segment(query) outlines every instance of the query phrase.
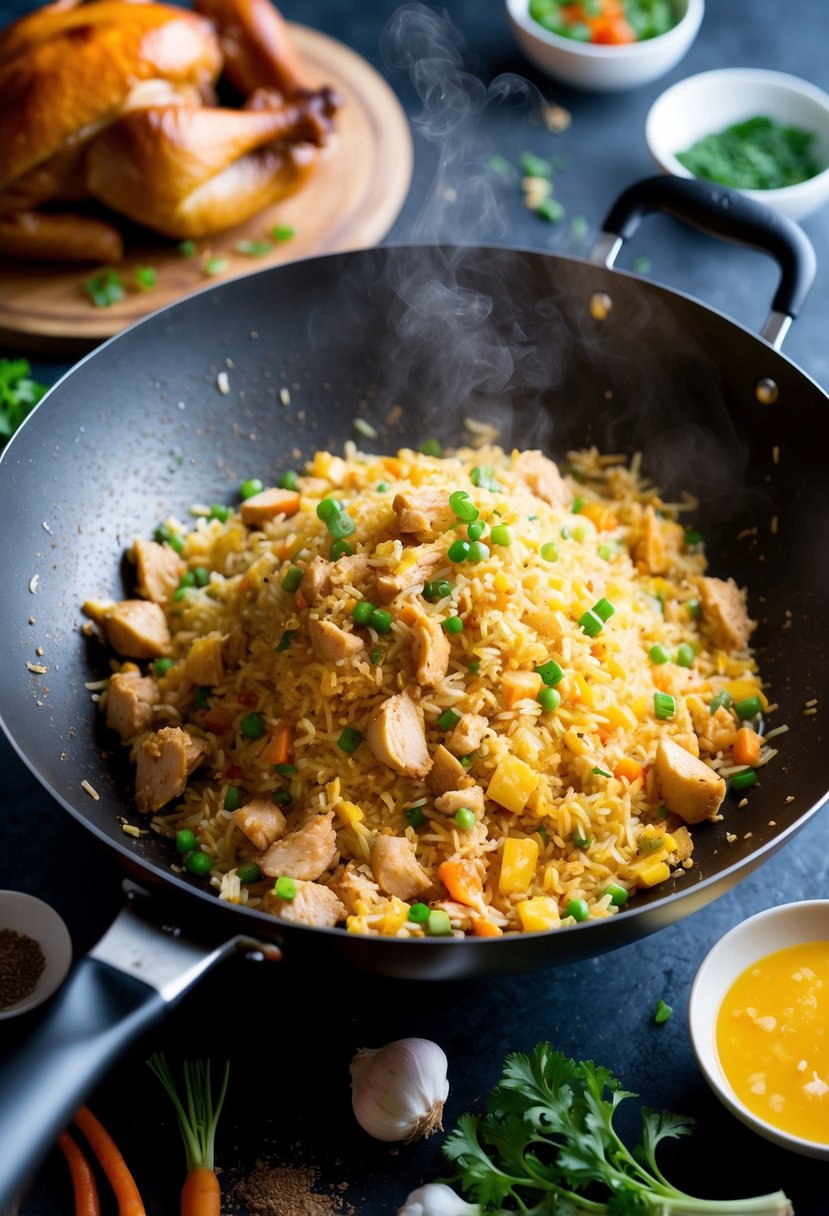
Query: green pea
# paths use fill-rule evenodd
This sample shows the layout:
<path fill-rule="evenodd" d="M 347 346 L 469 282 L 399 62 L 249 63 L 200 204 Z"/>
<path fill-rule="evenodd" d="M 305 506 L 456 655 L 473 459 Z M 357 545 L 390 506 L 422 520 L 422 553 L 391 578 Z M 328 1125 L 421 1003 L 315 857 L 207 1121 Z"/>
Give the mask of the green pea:
<path fill-rule="evenodd" d="M 262 492 L 265 488 L 263 482 L 257 478 L 251 478 L 244 481 L 240 484 L 240 496 L 244 501 Z"/>
<path fill-rule="evenodd" d="M 253 862 L 245 862 L 237 867 L 237 876 L 242 883 L 249 884 L 258 882 L 261 878 L 261 872 L 257 863 Z"/>
<path fill-rule="evenodd" d="M 265 723 L 260 713 L 252 712 L 243 718 L 241 724 L 241 729 L 246 738 L 253 740 L 260 738 L 265 730 Z"/>
<path fill-rule="evenodd" d="M 223 806 L 226 811 L 235 811 L 241 806 L 241 791 L 240 787 L 233 785 L 229 785 L 226 791 L 224 799 Z"/>
<path fill-rule="evenodd" d="M 194 832 L 190 829 L 180 829 L 176 835 L 176 848 L 179 853 L 184 854 L 191 852 L 196 846 L 196 837 Z"/>
<path fill-rule="evenodd" d="M 209 855 L 201 851 L 193 851 L 187 857 L 185 864 L 186 869 L 192 874 L 198 876 L 205 876 L 211 872 L 213 863 Z"/>
<path fill-rule="evenodd" d="M 582 922 L 588 919 L 590 914 L 587 902 L 581 898 L 569 900 L 566 909 L 566 916 L 571 917 L 578 922 Z"/>

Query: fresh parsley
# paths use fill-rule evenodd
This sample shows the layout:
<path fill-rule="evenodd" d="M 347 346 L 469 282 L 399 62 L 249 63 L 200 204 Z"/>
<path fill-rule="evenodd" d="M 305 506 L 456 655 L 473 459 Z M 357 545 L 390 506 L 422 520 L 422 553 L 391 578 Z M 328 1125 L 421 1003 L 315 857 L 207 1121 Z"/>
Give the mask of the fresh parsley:
<path fill-rule="evenodd" d="M 0 445 L 12 436 L 15 431 L 47 391 L 48 386 L 39 383 L 32 378 L 30 363 L 24 359 L 13 359 L 0 358 Z"/>
<path fill-rule="evenodd" d="M 107 268 L 97 273 L 82 283 L 82 289 L 88 296 L 95 307 L 102 308 L 110 307 L 124 299 L 125 295 L 124 286 L 118 273 L 113 268 Z"/>
<path fill-rule="evenodd" d="M 528 1055 L 517 1053 L 508 1056 L 500 1080 L 490 1094 L 484 1116 L 463 1115 L 444 1143 L 443 1153 L 456 1169 L 452 1179 L 477 1202 L 483 1214 L 531 1213 L 535 1216 L 673 1216 L 789 1216 L 792 1207 L 782 1190 L 749 1200 L 699 1200 L 671 1186 L 656 1163 L 656 1151 L 661 1141 L 690 1134 L 691 1120 L 666 1112 L 658 1113 L 642 1108 L 642 1141 L 631 1151 L 618 1134 L 612 1120 L 623 1100 L 638 1096 L 624 1090 L 610 1071 L 589 1061 L 576 1062 L 542 1042 Z"/>

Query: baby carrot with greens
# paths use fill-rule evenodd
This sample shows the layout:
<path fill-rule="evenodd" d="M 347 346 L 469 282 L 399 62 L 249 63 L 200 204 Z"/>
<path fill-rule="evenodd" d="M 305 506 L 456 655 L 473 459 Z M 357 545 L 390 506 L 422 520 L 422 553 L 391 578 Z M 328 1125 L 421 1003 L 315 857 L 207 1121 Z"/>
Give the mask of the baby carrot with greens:
<path fill-rule="evenodd" d="M 209 1061 L 185 1061 L 183 1065 L 184 1085 L 184 1101 L 180 1098 L 171 1072 L 163 1054 L 159 1053 L 152 1056 L 147 1062 L 166 1090 L 175 1108 L 185 1148 L 188 1174 L 181 1192 L 180 1207 L 181 1216 L 221 1216 L 221 1188 L 214 1166 L 214 1144 L 216 1128 L 227 1089 L 230 1063 L 225 1064 L 219 1092 L 215 1101 L 213 1096 Z"/>

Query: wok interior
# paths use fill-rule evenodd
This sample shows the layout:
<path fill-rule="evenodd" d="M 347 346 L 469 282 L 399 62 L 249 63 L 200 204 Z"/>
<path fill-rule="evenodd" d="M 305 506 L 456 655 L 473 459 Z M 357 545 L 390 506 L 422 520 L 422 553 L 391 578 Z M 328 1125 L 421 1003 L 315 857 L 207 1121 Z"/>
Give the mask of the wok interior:
<path fill-rule="evenodd" d="M 704 533 L 712 573 L 747 584 L 760 666 L 790 732 L 743 809 L 729 796 L 727 822 L 695 829 L 694 869 L 635 901 L 634 909 L 606 923 L 579 927 L 581 953 L 621 943 L 644 908 L 656 909 L 646 932 L 705 902 L 710 881 L 749 867 L 804 819 L 829 789 L 829 759 L 818 717 L 803 716 L 804 703 L 827 692 L 827 647 L 821 612 L 827 605 L 829 517 L 818 437 L 825 432 L 826 397 L 814 382 L 752 335 L 712 311 L 670 291 L 570 259 L 508 249 L 408 248 L 371 250 L 294 264 L 215 287 L 150 318 L 96 351 L 53 391 L 11 444 L 0 467 L 0 504 L 14 525 L 0 539 L 6 585 L 0 606 L 5 677 L 0 692 L 0 716 L 17 749 L 48 790 L 147 877 L 169 878 L 170 845 L 150 834 L 135 842 L 122 834 L 121 819 L 140 824 L 126 752 L 103 726 L 85 683 L 108 674 L 107 653 L 82 637 L 80 604 L 87 598 L 122 598 L 131 590 L 122 552 L 171 513 L 186 521 L 191 503 L 235 502 L 240 480 L 257 475 L 265 481 L 322 447 L 337 451 L 351 438 L 370 450 L 392 451 L 436 435 L 447 447 L 474 439 L 464 420 L 495 425 L 503 447 L 541 447 L 557 458 L 593 442 L 603 451 L 643 452 L 643 466 L 670 499 L 686 489 L 701 499 L 693 519 Z M 754 387 L 763 376 L 776 381 L 777 403 L 759 404 Z M 377 430 L 377 439 L 362 439 L 353 426 L 357 416 Z M 552 934 L 545 952 L 553 959 L 568 934 Z M 43 662 L 48 673 L 32 674 L 25 661 Z M 219 391 L 218 373 L 226 371 L 231 392 Z M 80 786 L 86 779 L 100 796 L 95 802 Z"/>

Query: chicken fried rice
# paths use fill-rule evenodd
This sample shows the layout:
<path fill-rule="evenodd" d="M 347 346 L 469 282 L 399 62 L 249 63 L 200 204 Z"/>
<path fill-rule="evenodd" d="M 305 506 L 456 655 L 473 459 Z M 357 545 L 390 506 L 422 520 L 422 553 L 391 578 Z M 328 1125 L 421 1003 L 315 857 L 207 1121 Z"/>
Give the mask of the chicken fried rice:
<path fill-rule="evenodd" d="M 369 455 L 347 445 L 344 457 L 319 451 L 301 473 L 288 469 L 271 485 L 246 481 L 236 506 L 194 506 L 190 527 L 172 517 L 131 547 L 137 592 L 120 603 L 89 602 L 84 608 L 117 657 L 100 702 L 135 763 L 137 808 L 171 844 L 172 866 L 203 877 L 223 900 L 263 910 L 287 921 L 397 937 L 530 933 L 617 914 L 639 889 L 674 881 L 693 865 L 693 826 L 728 814 L 729 788 L 748 789 L 775 752 L 761 726 L 769 707 L 752 654 L 745 593 L 733 582 L 707 576 L 703 539 L 681 521 L 687 504 L 665 504 L 634 461 L 589 450 L 570 453 L 563 470 L 539 451 L 464 450 L 445 456 L 403 449 L 394 456 Z"/>

